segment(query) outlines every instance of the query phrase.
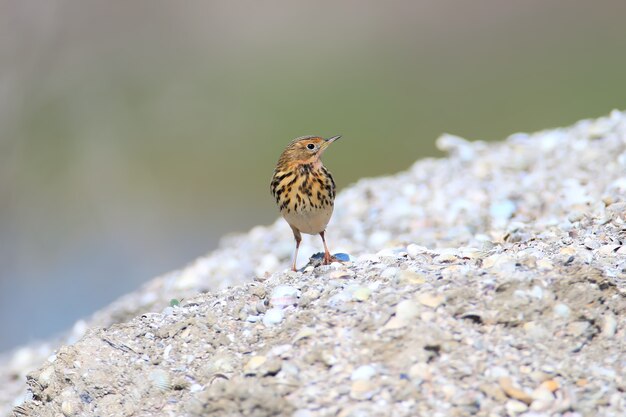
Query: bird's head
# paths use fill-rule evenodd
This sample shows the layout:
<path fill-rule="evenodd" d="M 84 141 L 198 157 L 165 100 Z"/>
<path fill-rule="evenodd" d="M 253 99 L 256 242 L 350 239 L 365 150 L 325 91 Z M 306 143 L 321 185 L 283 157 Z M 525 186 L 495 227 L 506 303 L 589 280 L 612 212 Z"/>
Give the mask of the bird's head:
<path fill-rule="evenodd" d="M 317 162 L 326 148 L 332 143 L 342 136 L 334 136 L 326 139 L 318 136 L 304 136 L 295 139 L 288 145 L 281 156 L 280 160 L 284 163 L 312 163 Z"/>

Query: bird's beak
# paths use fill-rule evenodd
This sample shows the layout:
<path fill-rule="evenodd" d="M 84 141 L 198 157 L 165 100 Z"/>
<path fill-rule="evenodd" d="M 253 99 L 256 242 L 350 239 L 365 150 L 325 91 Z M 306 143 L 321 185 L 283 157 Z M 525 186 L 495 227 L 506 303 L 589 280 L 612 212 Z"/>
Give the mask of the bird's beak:
<path fill-rule="evenodd" d="M 339 134 L 338 136 L 334 136 L 327 139 L 325 139 L 325 141 L 321 143 L 320 148 L 320 153 L 324 151 L 329 145 L 341 137 Z"/>

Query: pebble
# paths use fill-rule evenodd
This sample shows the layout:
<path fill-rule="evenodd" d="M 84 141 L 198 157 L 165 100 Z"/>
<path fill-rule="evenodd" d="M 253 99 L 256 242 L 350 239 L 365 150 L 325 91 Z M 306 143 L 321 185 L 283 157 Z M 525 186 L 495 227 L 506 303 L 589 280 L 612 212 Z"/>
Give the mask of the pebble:
<path fill-rule="evenodd" d="M 166 371 L 162 369 L 156 369 L 151 371 L 149 375 L 149 379 L 154 387 L 162 391 L 166 391 L 171 389 L 171 379 L 170 374 Z"/>
<path fill-rule="evenodd" d="M 415 258 L 419 255 L 427 252 L 429 250 L 425 247 L 414 244 L 409 244 L 407 247 L 407 252 L 409 257 L 414 258 Z"/>
<path fill-rule="evenodd" d="M 243 368 L 245 375 L 256 375 L 259 369 L 267 361 L 267 357 L 261 355 L 257 355 L 250 358 Z"/>
<path fill-rule="evenodd" d="M 578 337 L 585 333 L 590 326 L 590 323 L 587 321 L 574 321 L 576 322 L 569 323 L 567 327 L 567 333 L 574 337 Z"/>
<path fill-rule="evenodd" d="M 445 297 L 440 295 L 436 295 L 429 293 L 424 293 L 418 295 L 417 299 L 419 303 L 425 306 L 435 309 L 439 306 L 445 302 Z"/>
<path fill-rule="evenodd" d="M 284 310 L 280 308 L 272 308 L 267 310 L 264 315 L 262 321 L 265 326 L 269 327 L 280 323 L 284 318 Z"/>
<path fill-rule="evenodd" d="M 440 264 L 456 262 L 458 260 L 457 256 L 453 254 L 448 253 L 446 254 L 442 254 L 437 256 L 432 260 L 435 262 Z"/>
<path fill-rule="evenodd" d="M 81 403 L 75 400 L 63 400 L 61 404 L 61 411 L 63 415 L 63 416 L 68 417 L 73 416 L 78 414 L 81 408 Z"/>
<path fill-rule="evenodd" d="M 335 253 L 333 256 L 340 262 L 350 262 L 350 255 L 346 253 Z"/>
<path fill-rule="evenodd" d="M 617 328 L 617 321 L 616 316 L 609 312 L 604 314 L 602 318 L 601 333 L 603 337 L 608 338 L 612 338 L 615 336 Z"/>
<path fill-rule="evenodd" d="M 461 137 L 452 134 L 444 133 L 437 138 L 435 143 L 436 143 L 437 148 L 443 152 L 447 152 L 463 161 L 472 161 L 476 155 L 475 149 L 474 151 L 475 144 Z"/>
<path fill-rule="evenodd" d="M 510 377 L 501 377 L 498 382 L 502 390 L 504 391 L 506 395 L 527 405 L 532 403 L 533 399 L 530 395 L 521 389 L 515 386 L 512 381 Z"/>
<path fill-rule="evenodd" d="M 358 301 L 363 302 L 368 300 L 372 292 L 371 288 L 359 286 L 361 287 L 356 288 L 352 294 L 352 299 Z"/>
<path fill-rule="evenodd" d="M 515 400 L 508 400 L 505 405 L 505 407 L 509 415 L 517 415 L 522 413 L 528 410 L 528 405 L 523 402 Z"/>
<path fill-rule="evenodd" d="M 590 238 L 586 238 L 583 243 L 585 247 L 591 250 L 598 249 L 601 245 L 597 240 Z"/>
<path fill-rule="evenodd" d="M 566 305 L 562 303 L 561 303 L 554 305 L 553 310 L 554 314 L 560 317 L 564 318 L 568 318 L 570 315 L 571 309 Z"/>
<path fill-rule="evenodd" d="M 276 308 L 285 308 L 285 307 L 297 304 L 298 300 L 299 291 L 297 288 L 287 285 L 280 285 L 275 287 L 271 294 L 270 299 L 270 305 Z"/>
<path fill-rule="evenodd" d="M 277 374 L 281 371 L 282 367 L 282 361 L 278 358 L 272 358 L 267 360 L 259 367 L 260 373 L 264 376 L 272 376 Z"/>
<path fill-rule="evenodd" d="M 300 409 L 293 413 L 291 417 L 315 417 L 315 415 L 313 411 L 306 409 Z"/>
<path fill-rule="evenodd" d="M 543 324 L 535 321 L 532 321 L 524 323 L 523 328 L 528 335 L 535 340 L 542 340 L 548 337 L 549 333 Z"/>
<path fill-rule="evenodd" d="M 351 380 L 353 381 L 362 379 L 369 380 L 377 374 L 377 371 L 375 367 L 371 365 L 362 365 L 353 371 L 351 375 Z"/>
<path fill-rule="evenodd" d="M 549 271 L 553 269 L 554 267 L 553 263 L 548 259 L 543 258 L 545 259 L 541 259 L 536 262 L 536 265 L 539 270 L 545 271 Z"/>
<path fill-rule="evenodd" d="M 309 327 L 305 327 L 301 329 L 300 329 L 296 335 L 293 340 L 294 343 L 304 339 L 309 338 L 315 335 L 315 331 L 313 328 Z"/>
<path fill-rule="evenodd" d="M 370 380 L 364 379 L 357 379 L 352 382 L 350 390 L 350 398 L 357 400 L 369 400 L 377 393 L 378 389 L 377 385 Z"/>
<path fill-rule="evenodd" d="M 539 287 L 541 286 L 534 285 L 536 286 L 533 286 L 530 292 L 530 296 L 534 298 L 539 300 L 543 298 L 544 294 L 543 288 Z"/>
<path fill-rule="evenodd" d="M 402 319 L 410 320 L 418 316 L 420 309 L 418 305 L 412 300 L 402 300 L 396 305 L 395 312 L 397 318 Z"/>
<path fill-rule="evenodd" d="M 411 285 L 417 285 L 426 283 L 425 275 L 414 271 L 406 270 L 402 270 L 399 274 L 399 281 L 404 284 Z"/>
<path fill-rule="evenodd" d="M 398 274 L 400 270 L 396 267 L 386 267 L 381 273 L 381 278 L 386 279 L 391 279 L 395 278 Z"/>
<path fill-rule="evenodd" d="M 409 375 L 412 380 L 421 381 L 430 381 L 433 375 L 432 370 L 430 365 L 426 363 L 419 362 L 412 365 L 409 370 Z"/>

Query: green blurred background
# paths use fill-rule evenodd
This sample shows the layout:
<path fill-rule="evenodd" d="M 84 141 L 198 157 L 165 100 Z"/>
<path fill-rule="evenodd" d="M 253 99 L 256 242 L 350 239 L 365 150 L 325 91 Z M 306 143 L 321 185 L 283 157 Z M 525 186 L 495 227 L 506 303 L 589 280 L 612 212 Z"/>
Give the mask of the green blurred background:
<path fill-rule="evenodd" d="M 570 123 L 626 106 L 626 2 L 557 0 L 545 1 L 417 1 L 409 2 L 173 1 L 0 0 L 0 350 L 50 336 L 156 275 L 181 266 L 215 247 L 221 235 L 272 222 L 278 215 L 268 192 L 268 181 L 279 153 L 291 138 L 306 134 L 341 135 L 345 138 L 324 157 L 341 189 L 359 178 L 399 172 L 421 157 L 437 155 L 433 140 L 444 131 L 472 139 L 497 140 L 517 131 L 531 131 Z"/>

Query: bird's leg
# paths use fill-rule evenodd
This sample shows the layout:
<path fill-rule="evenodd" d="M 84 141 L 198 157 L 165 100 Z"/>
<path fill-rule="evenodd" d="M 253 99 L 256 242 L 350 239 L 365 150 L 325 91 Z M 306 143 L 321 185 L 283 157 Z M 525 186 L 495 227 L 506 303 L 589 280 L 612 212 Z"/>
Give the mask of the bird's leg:
<path fill-rule="evenodd" d="M 323 242 L 325 252 L 324 255 L 323 260 L 323 264 L 326 265 L 330 264 L 332 261 L 332 257 L 328 249 L 325 239 L 325 231 L 319 232 Z"/>
<path fill-rule="evenodd" d="M 293 262 L 292 269 L 295 273 L 297 271 L 296 266 L 297 257 L 299 248 L 301 241 L 302 240 L 300 231 L 292 226 L 292 230 L 296 241 L 296 245 Z"/>

